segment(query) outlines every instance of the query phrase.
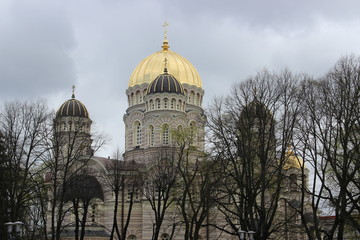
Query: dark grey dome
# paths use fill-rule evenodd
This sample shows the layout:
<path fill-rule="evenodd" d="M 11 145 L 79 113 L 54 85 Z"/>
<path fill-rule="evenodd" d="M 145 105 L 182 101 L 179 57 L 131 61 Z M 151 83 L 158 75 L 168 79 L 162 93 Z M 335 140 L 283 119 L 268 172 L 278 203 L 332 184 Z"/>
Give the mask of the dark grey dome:
<path fill-rule="evenodd" d="M 74 96 L 73 97 L 62 104 L 56 113 L 56 117 L 69 117 L 67 116 L 76 117 L 82 117 L 89 118 L 89 114 L 84 104 L 83 104 L 78 100 L 75 99 Z"/>
<path fill-rule="evenodd" d="M 173 76 L 167 73 L 166 69 L 165 72 L 157 77 L 154 81 L 151 82 L 148 88 L 147 92 L 148 94 L 163 93 L 173 93 L 180 94 L 184 95 L 184 91 L 182 86 L 180 82 Z"/>
<path fill-rule="evenodd" d="M 245 106 L 241 114 L 241 118 L 272 118 L 272 115 L 270 111 L 266 106 L 265 104 L 261 102 L 256 98 L 254 100 L 250 102 L 247 106 Z"/>

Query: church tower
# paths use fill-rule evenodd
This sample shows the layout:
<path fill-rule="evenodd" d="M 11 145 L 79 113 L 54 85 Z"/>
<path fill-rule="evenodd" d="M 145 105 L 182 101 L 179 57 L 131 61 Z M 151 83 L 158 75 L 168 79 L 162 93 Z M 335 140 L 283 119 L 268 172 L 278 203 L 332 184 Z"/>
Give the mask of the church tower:
<path fill-rule="evenodd" d="M 78 156 L 92 156 L 92 151 L 91 147 L 92 141 L 90 132 L 91 128 L 92 120 L 90 119 L 89 114 L 84 104 L 75 98 L 75 86 L 73 86 L 73 90 L 72 97 L 68 100 L 64 102 L 56 112 L 56 116 L 54 120 L 55 134 L 55 139 L 59 148 L 59 153 L 64 157 L 70 157 L 69 154 L 73 157 Z"/>
<path fill-rule="evenodd" d="M 200 152 L 204 150 L 204 131 L 205 115 L 202 107 L 202 103 L 204 92 L 199 74 L 195 68 L 188 60 L 176 53 L 169 50 L 169 44 L 166 35 L 161 50 L 147 57 L 136 67 L 131 76 L 126 92 L 128 100 L 128 108 L 124 116 L 125 130 L 125 152 L 124 156 L 125 160 L 133 160 L 137 162 L 143 162 L 159 149 L 166 147 L 171 147 L 174 142 L 171 132 L 177 129 L 192 127 L 196 129 L 194 143 L 194 147 Z"/>

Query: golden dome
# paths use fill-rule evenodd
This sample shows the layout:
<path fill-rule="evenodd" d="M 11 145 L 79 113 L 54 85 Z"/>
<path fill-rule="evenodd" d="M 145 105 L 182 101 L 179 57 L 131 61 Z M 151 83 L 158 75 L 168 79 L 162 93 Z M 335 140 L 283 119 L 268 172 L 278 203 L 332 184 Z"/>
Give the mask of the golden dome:
<path fill-rule="evenodd" d="M 296 155 L 293 150 L 292 150 L 290 146 L 289 146 L 285 154 L 285 162 L 283 168 L 285 170 L 287 170 L 291 168 L 301 169 L 304 165 L 304 163 L 301 157 L 296 156 Z"/>
<path fill-rule="evenodd" d="M 186 59 L 180 55 L 172 51 L 168 50 L 169 46 L 167 40 L 165 39 L 162 46 L 163 50 L 157 52 L 147 57 L 136 67 L 131 76 L 128 87 L 131 87 L 145 83 L 150 83 L 157 77 L 163 73 L 164 69 L 164 63 L 165 57 L 167 60 L 167 68 L 169 73 L 177 79 L 180 83 L 185 84 L 194 85 L 201 88 L 202 84 L 201 79 L 197 71 L 193 65 Z"/>

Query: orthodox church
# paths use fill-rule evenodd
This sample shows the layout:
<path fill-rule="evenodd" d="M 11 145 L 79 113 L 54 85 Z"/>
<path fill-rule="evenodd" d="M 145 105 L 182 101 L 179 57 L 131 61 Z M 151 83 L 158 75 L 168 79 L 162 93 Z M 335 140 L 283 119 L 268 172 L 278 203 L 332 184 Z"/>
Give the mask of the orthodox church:
<path fill-rule="evenodd" d="M 128 176 L 138 170 L 139 166 L 145 166 L 161 151 L 172 148 L 174 139 L 171 131 L 186 128 L 196 129 L 192 144 L 195 150 L 191 152 L 190 158 L 195 160 L 202 157 L 205 147 L 205 125 L 206 119 L 202 105 L 204 93 L 201 79 L 195 67 L 185 58 L 169 49 L 169 43 L 165 35 L 161 49 L 140 62 L 131 75 L 126 93 L 128 101 L 128 107 L 123 118 L 125 126 L 125 152 L 121 162 L 122 174 Z M 112 173 L 115 169 L 117 160 L 93 156 L 91 145 L 93 141 L 90 133 L 92 121 L 85 105 L 76 99 L 73 91 L 72 97 L 61 105 L 57 112 L 54 121 L 56 132 L 59 136 L 67 136 L 60 143 L 59 154 L 70 161 L 69 155 L 90 156 L 86 161 L 85 190 L 76 184 L 69 189 L 64 191 L 63 198 L 65 206 L 70 208 L 69 202 L 77 196 L 89 199 L 86 228 L 83 233 L 86 239 L 108 239 L 113 231 L 115 202 L 119 202 L 116 219 L 119 224 L 120 231 L 126 226 L 126 239 L 140 239 L 147 240 L 152 238 L 154 215 L 150 205 L 142 195 L 138 188 L 133 189 L 128 185 L 121 184 L 119 196 L 115 195 L 113 190 L 104 177 Z M 165 217 L 158 239 L 164 240 L 171 239 L 183 239 L 182 230 L 173 228 L 173 218 L 176 214 L 176 208 L 170 208 L 169 213 Z M 63 225 L 67 227 L 61 232 L 61 239 L 73 239 L 76 231 L 76 218 L 73 211 L 64 214 Z M 238 237 L 229 235 L 218 230 L 204 227 L 198 239 L 238 239 Z M 295 166 L 299 161 L 289 149 L 289 154 L 293 156 L 294 160 L 286 166 L 296 176 L 302 166 Z M 82 144 L 74 144 L 76 147 L 70 148 L 69 136 L 73 135 L 78 134 L 77 139 L 81 139 Z M 130 199 L 132 199 L 132 210 L 130 222 L 126 214 L 130 207 Z M 222 221 L 221 215 L 206 221 Z M 81 182 L 82 178 L 77 178 L 77 182 Z M 47 216 L 51 216 L 50 209 Z M 49 224 L 48 229 L 52 228 Z"/>
<path fill-rule="evenodd" d="M 131 76 L 126 93 L 128 101 L 128 107 L 123 119 L 125 124 L 125 152 L 123 156 L 124 173 L 131 170 L 131 162 L 139 166 L 144 165 L 162 150 L 172 148 L 173 144 L 172 130 L 190 127 L 197 128 L 192 145 L 197 149 L 192 154 L 191 158 L 199 158 L 204 152 L 204 137 L 205 133 L 204 126 L 206 119 L 202 105 L 204 93 L 200 76 L 194 66 L 186 59 L 180 55 L 170 50 L 168 41 L 165 36 L 161 50 L 147 57 L 136 67 Z M 76 99 L 73 91 L 72 98 L 63 103 L 57 111 L 54 122 L 57 135 L 69 136 L 69 132 L 78 132 L 77 141 L 80 137 L 82 143 L 73 152 L 90 157 L 86 167 L 91 174 L 86 183 L 93 188 L 87 192 L 93 192 L 90 211 L 91 219 L 88 223 L 86 235 L 92 239 L 108 239 L 113 223 L 114 197 L 112 192 L 102 179 L 102 176 L 106 175 L 113 170 L 115 160 L 92 156 L 91 149 L 92 138 L 90 134 L 92 121 L 84 104 Z M 133 204 L 132 217 L 129 223 L 127 234 L 127 239 L 151 239 L 153 222 L 153 216 L 150 205 L 137 193 Z M 72 214 L 67 214 L 64 219 L 65 223 L 70 225 L 62 231 L 62 239 L 73 239 L 74 228 L 71 224 L 75 219 Z M 165 220 L 160 239 L 170 239 L 170 233 L 167 227 L 169 223 Z M 120 201 L 124 203 L 121 208 L 128 208 L 127 195 L 130 190 L 125 187 Z M 118 222 L 123 226 L 126 217 L 123 213 L 124 209 L 120 209 Z M 69 150 L 68 136 L 62 143 L 61 149 Z M 65 193 L 66 202 L 72 199 L 73 190 Z M 204 236 L 199 239 L 213 239 L 217 236 Z M 182 239 L 180 234 L 171 239 Z M 67 152 L 61 155 L 66 156 Z M 78 189 L 77 193 L 82 191 Z"/>

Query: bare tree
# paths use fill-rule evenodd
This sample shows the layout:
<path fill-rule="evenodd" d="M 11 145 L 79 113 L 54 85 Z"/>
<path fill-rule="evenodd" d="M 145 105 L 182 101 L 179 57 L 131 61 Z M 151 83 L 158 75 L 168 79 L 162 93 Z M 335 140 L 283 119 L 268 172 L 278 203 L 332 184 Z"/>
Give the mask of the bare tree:
<path fill-rule="evenodd" d="M 7 155 L 6 156 L 6 151 L 5 144 L 2 133 L 0 131 L 0 173 L 1 171 L 0 178 L 0 182 L 3 184 L 0 184 L 0 212 L 5 213 L 0 215 L 0 238 L 5 240 L 7 232 L 6 228 L 5 223 L 9 220 L 7 212 L 9 203 L 8 197 L 9 187 L 8 181 L 12 181 L 11 175 L 9 169 L 9 163 L 8 165 L 9 159 Z"/>
<path fill-rule="evenodd" d="M 43 159 L 44 165 L 46 172 L 46 177 L 45 181 L 47 186 L 48 194 L 48 202 L 50 206 L 46 219 L 51 222 L 47 224 L 50 228 L 49 230 L 51 239 L 59 240 L 62 232 L 65 226 L 63 224 L 66 215 L 70 213 L 73 209 L 67 206 L 67 202 L 73 198 L 65 197 L 74 185 L 74 179 L 87 172 L 87 166 L 93 155 L 99 148 L 105 144 L 106 138 L 101 134 L 83 131 L 79 128 L 71 131 L 58 131 L 54 122 L 52 137 L 48 140 L 47 145 L 48 150 L 46 155 Z M 81 126 L 84 120 L 80 118 L 78 119 L 72 119 L 76 125 Z"/>
<path fill-rule="evenodd" d="M 106 183 L 114 194 L 115 199 L 114 208 L 113 223 L 111 231 L 110 240 L 114 239 L 114 238 L 115 233 L 118 239 L 122 239 L 117 220 L 118 209 L 119 197 L 120 192 L 124 190 L 124 178 L 122 172 L 122 162 L 120 162 L 120 160 L 121 154 L 117 150 L 114 157 L 115 161 L 113 163 L 113 168 L 105 178 Z M 122 199 L 124 199 L 124 192 L 122 195 Z"/>
<path fill-rule="evenodd" d="M 46 140 L 49 136 L 51 125 L 51 114 L 44 100 L 30 103 L 28 102 L 10 102 L 4 104 L 0 114 L 0 131 L 2 135 L 3 158 L 1 164 L 5 171 L 4 175 L 6 178 L 2 184 L 5 188 L 1 196 L 4 210 L 3 213 L 3 221 L 24 221 L 26 231 L 31 231 L 40 227 L 31 225 L 31 220 L 36 223 L 35 219 L 30 219 L 32 215 L 31 212 L 36 201 L 37 195 L 35 190 L 38 183 L 37 178 L 41 171 L 42 156 L 47 152 L 46 144 Z"/>
<path fill-rule="evenodd" d="M 211 210 L 215 205 L 215 201 L 216 187 L 220 176 L 216 174 L 216 161 L 210 161 L 203 152 L 198 151 L 194 145 L 194 135 L 196 135 L 196 130 L 193 126 L 189 128 L 185 128 L 175 131 L 174 134 L 178 146 L 177 153 L 177 167 L 178 177 L 176 191 L 178 196 L 176 199 L 176 203 L 181 213 L 184 229 L 185 227 L 184 239 L 194 240 L 200 238 L 200 232 L 204 227 L 208 239 L 210 234 L 209 227 L 213 225 L 210 221 L 210 214 Z"/>
<path fill-rule="evenodd" d="M 126 240 L 127 230 L 131 220 L 133 205 L 142 183 L 142 177 L 141 172 L 142 168 L 140 164 L 138 164 L 133 161 L 123 161 L 122 156 L 118 150 L 114 155 L 114 159 L 109 159 L 110 163 L 110 168 L 107 176 L 105 176 L 105 181 L 106 183 L 113 193 L 115 198 L 114 204 L 114 208 L 113 223 L 111 231 L 110 239 Z M 118 221 L 119 203 L 121 203 L 120 208 L 120 227 Z M 127 199 L 125 196 L 125 190 L 128 190 L 128 194 Z M 126 202 L 128 205 L 126 214 L 125 212 L 125 206 Z"/>
<path fill-rule="evenodd" d="M 85 172 L 73 177 L 69 182 L 70 186 L 65 193 L 64 197 L 64 201 L 67 202 L 71 201 L 75 218 L 75 240 L 83 240 L 85 236 L 85 228 L 87 223 L 89 208 L 90 204 L 93 199 L 99 199 L 104 200 L 103 192 L 100 184 L 94 176 L 88 175 Z"/>
<path fill-rule="evenodd" d="M 329 72 L 322 78 L 316 81 L 308 81 L 303 84 L 304 108 L 302 120 L 299 125 L 298 148 L 313 169 L 314 174 L 311 188 L 309 192 L 313 192 L 311 204 L 313 214 L 311 223 L 307 223 L 303 215 L 303 222 L 308 231 L 309 238 L 321 239 L 324 234 L 331 240 L 337 235 L 337 239 L 344 239 L 347 225 L 352 226 L 356 230 L 360 230 L 358 221 L 356 217 L 359 213 L 359 206 L 358 202 L 360 198 L 359 179 L 359 170 L 360 166 L 359 155 L 359 147 L 360 91 L 360 58 L 351 56 L 341 58 Z M 317 215 L 320 211 L 324 214 L 335 216 L 333 221 L 322 227 Z"/>
<path fill-rule="evenodd" d="M 293 135 L 299 112 L 300 105 L 297 99 L 297 89 L 299 81 L 307 77 L 303 75 L 294 75 L 288 69 L 277 74 L 264 70 L 242 83 L 235 85 L 229 96 L 215 99 L 207 115 L 209 122 L 209 141 L 213 146 L 212 150 L 222 162 L 223 171 L 222 192 L 219 196 L 219 210 L 223 213 L 228 225 L 221 228 L 229 233 L 236 235 L 239 229 L 252 230 L 256 232 L 255 239 L 266 239 L 278 231 L 279 223 L 276 219 L 281 192 L 284 182 L 284 171 L 283 167 L 286 161 L 285 155 L 287 147 L 292 141 Z"/>
<path fill-rule="evenodd" d="M 126 169 L 124 173 L 124 182 L 125 186 L 123 186 L 124 192 L 127 188 L 127 201 L 122 197 L 121 216 L 121 224 L 122 234 L 121 239 L 125 240 L 127 235 L 127 230 L 131 220 L 133 206 L 135 202 L 141 198 L 141 193 L 140 189 L 142 186 L 142 174 L 141 170 L 142 170 L 141 166 L 134 161 L 130 161 L 125 163 L 128 165 Z M 127 203 L 128 212 L 127 210 L 127 216 L 125 216 L 125 200 Z"/>
<path fill-rule="evenodd" d="M 174 195 L 176 183 L 177 171 L 177 160 L 176 156 L 175 149 L 171 148 L 164 149 L 160 149 L 149 159 L 143 181 L 144 181 L 144 188 L 143 195 L 150 204 L 152 210 L 154 214 L 154 219 L 152 239 L 157 240 L 159 237 L 160 231 L 166 214 L 168 209 L 172 204 L 175 200 Z M 173 224 L 172 228 L 172 232 L 174 231 L 175 227 Z"/>

